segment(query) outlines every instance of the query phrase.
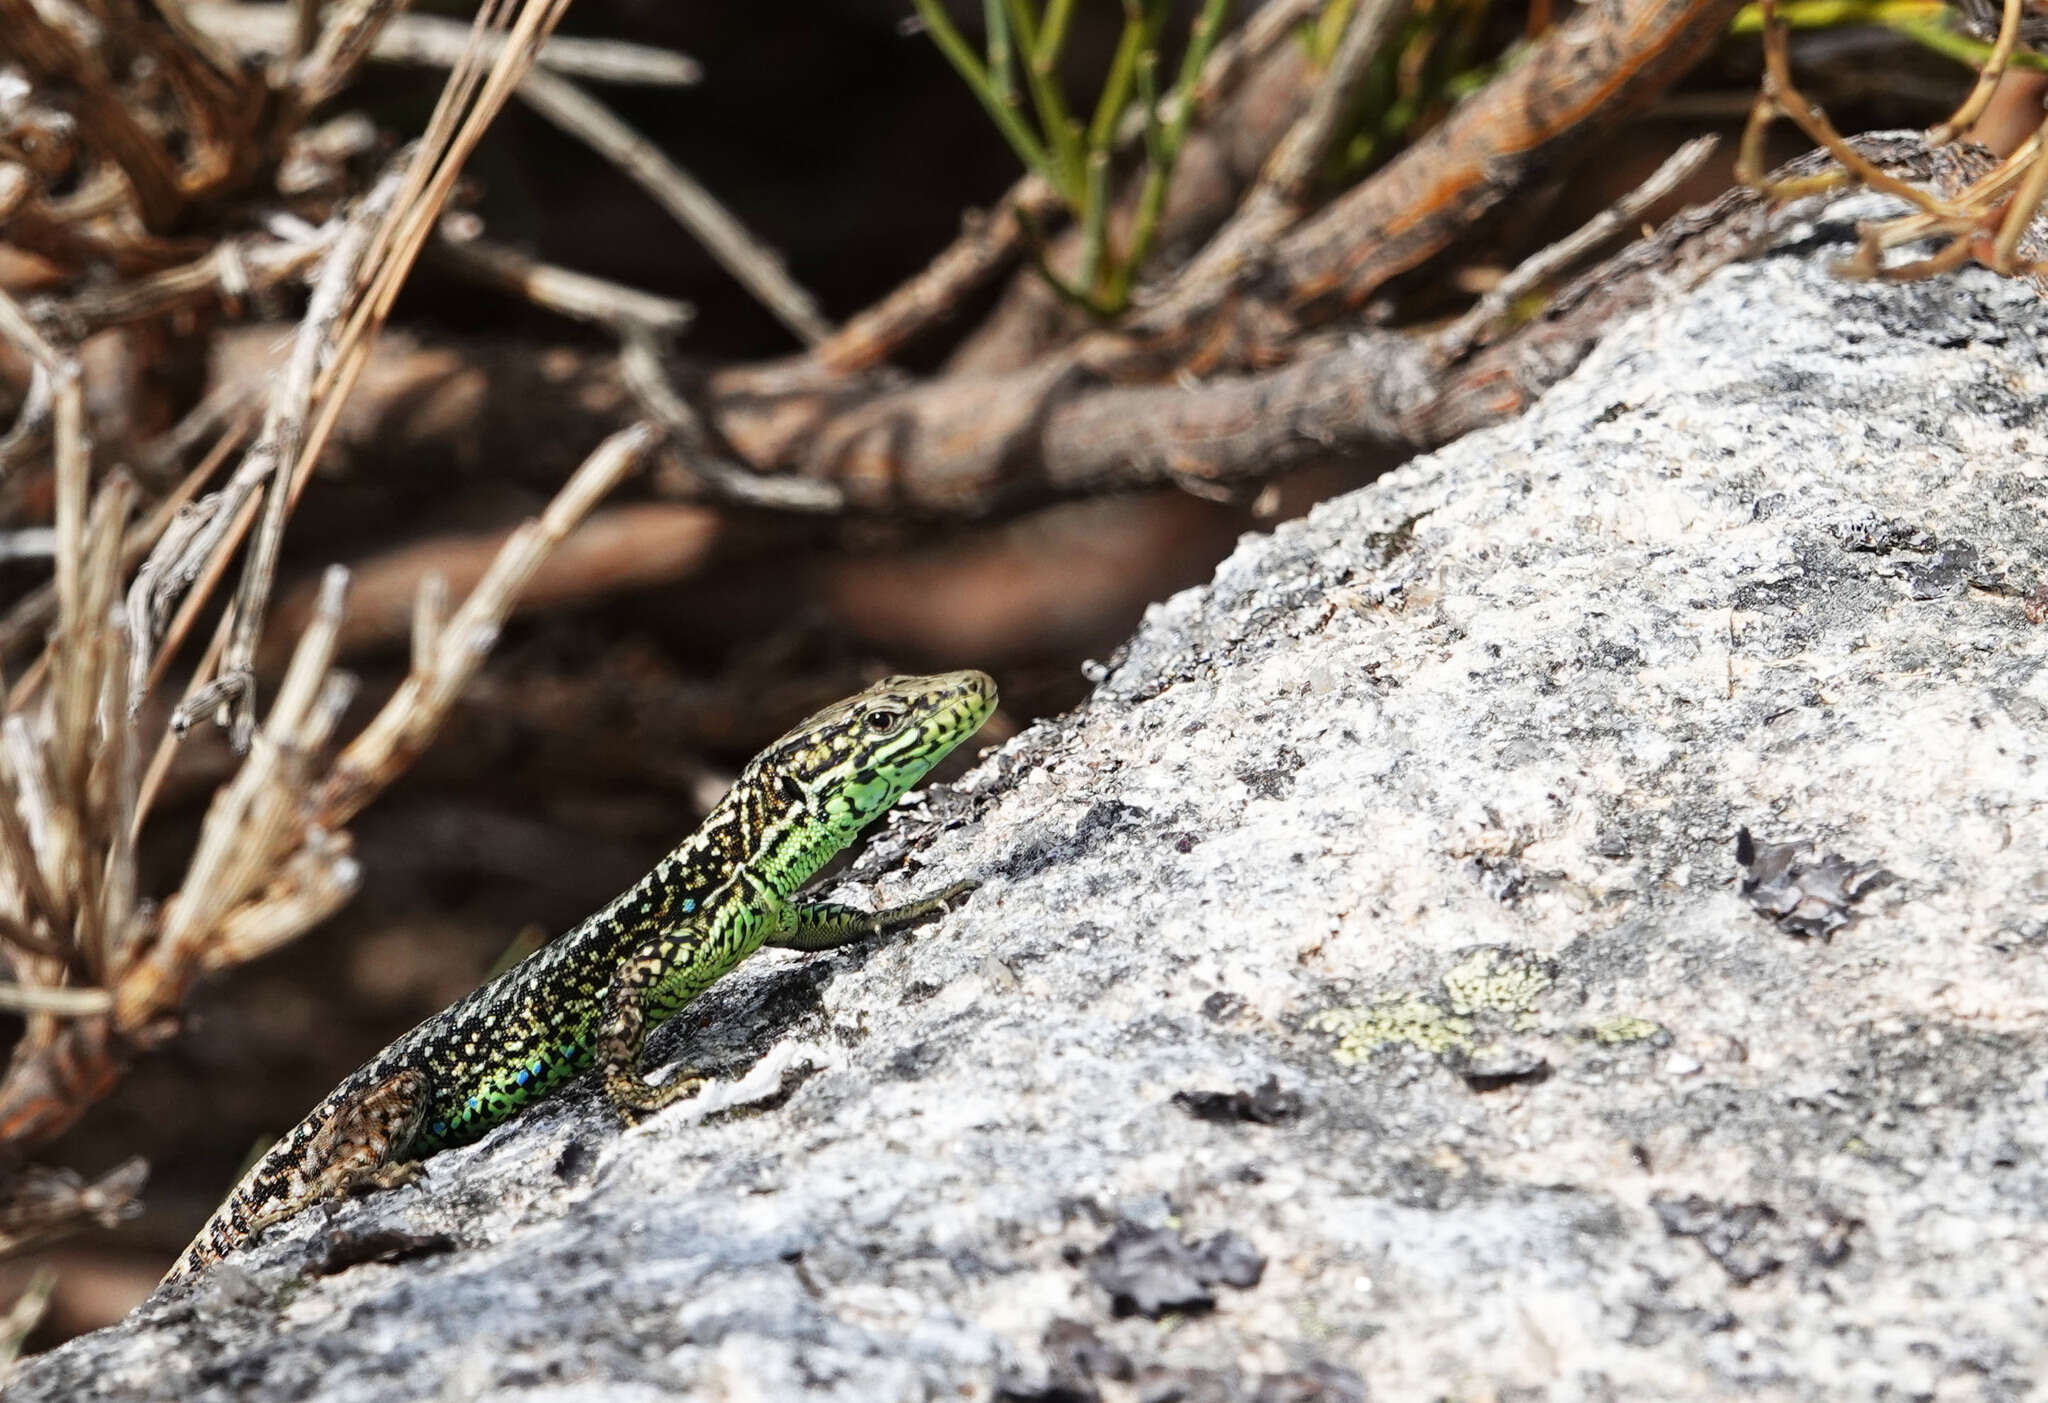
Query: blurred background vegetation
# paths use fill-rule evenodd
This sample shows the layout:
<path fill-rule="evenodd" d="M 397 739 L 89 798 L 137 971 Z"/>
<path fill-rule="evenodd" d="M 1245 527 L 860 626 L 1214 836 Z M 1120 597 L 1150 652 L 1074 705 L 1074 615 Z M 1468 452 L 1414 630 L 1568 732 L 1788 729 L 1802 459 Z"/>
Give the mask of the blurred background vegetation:
<path fill-rule="evenodd" d="M 1262 298 L 1259 252 L 1385 169 L 1577 12 L 1544 0 L 1328 0 L 1296 5 L 1234 76 L 1213 67 L 1273 3 L 1171 0 L 817 0 L 804 6 L 577 0 L 559 31 L 688 57 L 649 81 L 574 80 L 726 206 L 754 248 L 775 251 L 797 296 L 773 310 L 621 166 L 527 104 L 508 104 L 473 154 L 290 515 L 256 664 L 260 721 L 330 563 L 354 572 L 335 647 L 358 688 L 336 711 L 337 734 L 354 734 L 408 674 L 417 592 L 438 571 L 458 602 L 509 530 L 541 510 L 604 437 L 652 413 L 668 438 L 548 564 L 417 762 L 347 825 L 360 888 L 301 939 L 223 968 L 110 1054 L 111 1092 L 14 1143 L 17 1201 L 71 1195 L 65 1237 L 0 1260 L 0 1302 L 32 1349 L 115 1319 L 142 1297 L 248 1156 L 386 1040 L 469 989 L 514 946 L 560 932 L 632 880 L 690 828 L 746 756 L 809 710 L 886 672 L 974 665 L 996 674 L 1005 700 L 990 740 L 1085 697 L 1085 662 L 1109 655 L 1149 603 L 1204 579 L 1236 540 L 1367 481 L 1453 428 L 1298 442 L 1271 462 L 1107 475 L 972 444 L 989 477 L 964 489 L 944 480 L 959 423 L 1035 424 L 1056 381 L 1182 388 L 1304 361 L 1322 338 L 1440 330 L 1524 259 L 1625 198 L 1690 137 L 1721 134 L 1722 149 L 1630 219 L 1631 228 L 1722 191 L 1763 75 L 1755 10 L 1715 9 L 1701 58 L 1633 93 L 1597 134 L 1508 184 L 1501 206 L 1326 314 L 1306 295 L 1270 299 L 1292 322 L 1211 315 Z M 0 2 L 0 166 L 43 182 L 22 204 L 0 180 L 0 286 L 81 369 L 96 484 L 125 469 L 140 520 L 219 440 L 242 452 L 308 305 L 301 278 L 252 279 L 219 254 L 210 292 L 143 314 L 81 325 L 87 300 L 241 238 L 280 238 L 340 217 L 433 113 L 448 61 L 349 63 L 303 115 L 264 109 L 270 148 L 130 241 L 73 237 L 52 213 L 92 192 L 90 85 L 27 43 L 22 0 Z M 1804 91 L 1848 131 L 1937 124 L 1969 93 L 2001 16 L 1923 5 L 1794 0 L 1790 51 Z M 33 673 L 51 615 L 22 609 L 50 584 L 61 487 L 47 430 L 6 451 L 0 509 L 0 645 L 24 737 L 39 724 Z M 201 716 L 169 757 L 133 857 L 141 945 L 191 857 L 207 808 L 241 764 L 232 733 Z M 270 8 L 68 0 L 43 9 L 117 31 L 180 11 L 224 49 L 254 53 L 314 5 Z M 967 218 L 987 267 L 945 286 L 943 312 L 867 346 L 832 334 L 953 247 Z M 478 248 L 604 279 L 609 313 L 579 320 L 477 263 Z M 961 404 L 877 447 L 842 427 L 848 402 L 950 384 Z M 2040 122 L 2039 62 L 2025 50 L 1972 135 L 2003 155 Z M 182 161 L 197 140 L 165 120 L 164 55 L 125 51 L 110 67 L 113 88 L 137 87 L 145 132 Z M 135 715 L 144 756 L 153 753 L 223 605 L 212 600 Z M 35 359 L 0 348 L 0 424 L 42 424 Z M 1207 292 L 1189 277 L 1233 215 L 1252 252 Z M 118 975 L 51 955 L 41 987 L 90 990 Z M 150 1167 L 138 1217 L 114 1171 L 139 1155 Z M 1309 146 L 1281 149 L 1348 63 Z M 620 356 L 636 343 L 677 402 L 668 406 Z M 843 496 L 784 498 L 749 484 L 818 480 Z M 0 1036 L 51 1039 L 49 999 Z M 1770 165 L 1812 144 L 1781 122 L 1767 136 Z M 1080 346 L 1024 404 L 1018 377 Z M 474 7 L 421 1 L 408 14 L 466 22 Z M 625 317 L 617 289 L 667 299 Z"/>

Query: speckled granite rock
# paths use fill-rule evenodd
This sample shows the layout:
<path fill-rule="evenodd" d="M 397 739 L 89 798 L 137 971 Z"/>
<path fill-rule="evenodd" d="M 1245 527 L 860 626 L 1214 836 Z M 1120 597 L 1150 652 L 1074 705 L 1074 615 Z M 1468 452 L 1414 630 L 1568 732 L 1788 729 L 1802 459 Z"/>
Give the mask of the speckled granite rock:
<path fill-rule="evenodd" d="M 892 829 L 856 874 L 882 898 L 970 874 L 986 884 L 956 916 L 862 955 L 760 958 L 657 1046 L 731 1079 L 748 1106 L 697 1123 L 684 1111 L 621 1134 L 586 1089 L 433 1166 L 423 1185 L 303 1218 L 187 1292 L 30 1364 L 10 1399 L 795 1399 L 1238 1400 L 2024 1398 L 2048 1364 L 2048 596 L 2036 596 L 2048 547 L 2048 306 L 1980 272 L 1902 288 L 1835 281 L 1846 209 L 1825 225 L 1623 329 L 1524 420 L 1465 440 L 1239 550 L 1210 585 L 1157 607 L 1083 712 L 1025 734 Z"/>

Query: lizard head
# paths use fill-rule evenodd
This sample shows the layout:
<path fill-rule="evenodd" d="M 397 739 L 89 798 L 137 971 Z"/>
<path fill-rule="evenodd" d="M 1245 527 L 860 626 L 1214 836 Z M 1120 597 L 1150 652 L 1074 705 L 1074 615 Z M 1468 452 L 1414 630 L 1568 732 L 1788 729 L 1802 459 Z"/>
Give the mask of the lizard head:
<path fill-rule="evenodd" d="M 753 764 L 777 800 L 802 806 L 836 836 L 847 840 L 884 812 L 987 720 L 996 705 L 996 687 L 985 673 L 969 670 L 926 676 L 891 676 L 809 718 L 763 752 Z"/>

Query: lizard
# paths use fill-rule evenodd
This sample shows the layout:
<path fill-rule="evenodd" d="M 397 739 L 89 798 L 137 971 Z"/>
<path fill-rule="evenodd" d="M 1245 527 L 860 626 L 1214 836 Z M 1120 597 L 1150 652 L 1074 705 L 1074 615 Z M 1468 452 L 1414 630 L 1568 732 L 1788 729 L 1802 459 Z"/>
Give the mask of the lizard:
<path fill-rule="evenodd" d="M 630 1123 L 698 1090 L 705 1079 L 685 1071 L 653 1085 L 638 1070 L 645 1037 L 760 947 L 823 952 L 906 926 L 945 909 L 976 884 L 962 881 L 918 900 L 873 912 L 798 897 L 801 887 L 987 720 L 996 703 L 995 685 L 984 672 L 961 671 L 930 676 L 893 676 L 812 716 L 753 757 L 700 826 L 639 881 L 562 936 L 403 1035 L 349 1076 L 251 1166 L 160 1282 L 167 1285 L 218 1262 L 263 1231 L 315 1203 L 410 1182 L 427 1156 L 474 1141 L 595 1064 L 608 1102 Z"/>

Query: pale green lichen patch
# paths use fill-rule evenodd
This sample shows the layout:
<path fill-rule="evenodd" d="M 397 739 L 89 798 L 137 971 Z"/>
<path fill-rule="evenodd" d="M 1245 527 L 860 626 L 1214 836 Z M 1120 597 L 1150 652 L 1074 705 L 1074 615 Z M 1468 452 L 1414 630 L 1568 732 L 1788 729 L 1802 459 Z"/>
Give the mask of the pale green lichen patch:
<path fill-rule="evenodd" d="M 1537 1005 L 1554 983 L 1554 971 L 1548 962 L 1526 952 L 1491 946 L 1478 948 L 1444 974 L 1442 981 L 1451 1011 L 1461 1016 L 1489 1012 L 1507 1017 L 1512 1031 L 1531 1031 L 1537 1026 Z"/>
<path fill-rule="evenodd" d="M 1438 1001 L 1418 994 L 1411 994 L 1370 1006 L 1330 1009 L 1316 1016 L 1310 1026 L 1335 1035 L 1338 1041 L 1331 1054 L 1338 1062 L 1352 1066 L 1385 1046 L 1406 1046 L 1437 1054 L 1472 1047 L 1473 1031 L 1471 1020 L 1454 1015 Z"/>
<path fill-rule="evenodd" d="M 1490 1035 L 1501 1031 L 1526 1032 L 1539 1027 L 1538 1004 L 1555 982 L 1551 965 L 1537 956 L 1503 947 L 1486 946 L 1471 951 L 1441 977 L 1442 994 L 1411 992 L 1375 1004 L 1330 1009 L 1311 1019 L 1311 1026 L 1338 1038 L 1331 1055 L 1342 1064 L 1354 1065 L 1384 1046 L 1406 1047 L 1437 1055 L 1473 1050 L 1482 1022 Z"/>
<path fill-rule="evenodd" d="M 1619 1015 L 1584 1027 L 1580 1031 L 1581 1035 L 1603 1045 L 1611 1046 L 1651 1040 L 1665 1034 L 1662 1024 L 1633 1015 Z"/>

